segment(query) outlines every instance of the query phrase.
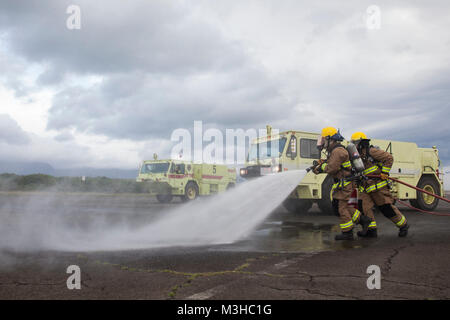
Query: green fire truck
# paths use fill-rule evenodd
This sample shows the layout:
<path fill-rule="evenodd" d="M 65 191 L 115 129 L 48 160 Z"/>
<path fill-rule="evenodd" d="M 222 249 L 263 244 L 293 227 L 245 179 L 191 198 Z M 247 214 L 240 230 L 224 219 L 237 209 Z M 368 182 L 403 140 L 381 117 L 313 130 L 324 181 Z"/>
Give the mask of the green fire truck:
<path fill-rule="evenodd" d="M 275 135 L 271 135 L 271 127 L 267 125 L 267 136 L 254 139 L 251 144 L 244 168 L 239 169 L 242 178 L 250 178 L 282 171 L 306 169 L 312 165 L 314 159 L 325 158 L 325 154 L 320 154 L 316 146 L 319 133 L 315 133 L 293 130 L 285 131 Z M 434 146 L 430 148 L 419 148 L 416 143 L 385 140 L 372 139 L 371 144 L 391 153 L 394 158 L 394 163 L 390 173 L 391 176 L 435 194 L 443 196 L 444 191 L 443 184 L 443 177 L 439 170 L 440 164 L 438 149 Z M 310 209 L 313 203 L 317 203 L 322 212 L 332 212 L 331 201 L 331 191 L 333 180 L 325 174 L 316 175 L 309 171 L 288 198 L 282 203 L 290 212 L 304 212 Z M 439 199 L 416 191 L 401 184 L 393 182 L 390 187 L 394 197 L 403 200 L 409 200 L 414 207 L 426 210 L 432 210 L 437 206 Z"/>
<path fill-rule="evenodd" d="M 212 164 L 198 164 L 186 161 L 172 160 L 158 160 L 156 156 L 154 160 L 147 160 L 142 162 L 136 182 L 145 183 L 150 195 L 155 196 L 159 202 L 166 203 L 171 202 L 174 196 L 178 196 L 184 201 L 188 201 L 193 200 L 200 196 L 216 194 L 235 186 L 236 182 L 236 169 L 227 167 L 226 165 Z"/>

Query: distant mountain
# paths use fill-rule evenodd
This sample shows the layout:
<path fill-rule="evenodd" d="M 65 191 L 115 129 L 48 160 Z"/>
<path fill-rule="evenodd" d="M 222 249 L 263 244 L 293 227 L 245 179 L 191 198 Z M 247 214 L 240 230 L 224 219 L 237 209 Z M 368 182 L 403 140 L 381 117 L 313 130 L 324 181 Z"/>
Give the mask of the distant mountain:
<path fill-rule="evenodd" d="M 55 175 L 55 170 L 52 166 L 47 163 L 37 162 L 31 162 L 27 163 L 23 162 L 10 162 L 0 161 L 0 173 L 12 173 L 20 175 L 25 175 L 38 173 L 50 175 Z"/>
<path fill-rule="evenodd" d="M 101 169 L 85 167 L 86 168 L 71 168 L 67 169 L 61 168 L 55 169 L 49 163 L 33 162 L 8 162 L 0 161 L 0 173 L 12 173 L 20 175 L 39 174 L 37 173 L 55 176 L 65 176 L 72 177 L 76 176 L 97 177 L 105 176 L 103 177 L 122 179 L 136 179 L 138 172 L 138 170 L 109 168 L 101 168 Z"/>
<path fill-rule="evenodd" d="M 139 170 L 128 169 L 104 168 L 99 169 L 86 167 L 82 168 L 70 168 L 66 169 L 62 168 L 55 169 L 50 164 L 42 162 L 10 162 L 0 161 L 0 173 L 12 173 L 20 175 L 38 174 L 38 173 L 56 176 L 81 177 L 81 176 L 92 177 L 105 177 L 119 179 L 136 179 Z M 450 191 L 450 167 L 443 167 L 444 177 L 444 189 Z M 239 176 L 239 172 L 237 172 L 237 181 L 238 183 L 246 181 Z"/>

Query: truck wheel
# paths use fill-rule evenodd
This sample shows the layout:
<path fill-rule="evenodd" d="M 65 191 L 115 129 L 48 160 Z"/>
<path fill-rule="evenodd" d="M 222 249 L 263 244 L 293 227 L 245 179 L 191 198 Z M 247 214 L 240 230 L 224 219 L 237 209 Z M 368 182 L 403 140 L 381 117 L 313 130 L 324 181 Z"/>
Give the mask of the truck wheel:
<path fill-rule="evenodd" d="M 173 196 L 171 195 L 156 195 L 157 200 L 161 203 L 167 203 L 171 202 L 171 201 L 173 198 Z"/>
<path fill-rule="evenodd" d="M 187 201 L 191 201 L 196 199 L 199 193 L 198 186 L 193 182 L 191 181 L 187 183 L 185 189 L 185 194 L 186 195 L 182 196 L 182 200 L 186 202 Z"/>
<path fill-rule="evenodd" d="M 328 177 L 325 180 L 322 184 L 322 199 L 317 201 L 319 209 L 321 210 L 323 214 L 330 215 L 334 215 L 334 213 L 332 205 L 332 187 L 333 183 L 332 179 Z"/>
<path fill-rule="evenodd" d="M 412 206 L 419 209 L 431 211 L 435 209 L 439 203 L 439 199 L 432 196 L 419 191 L 416 191 L 416 199 L 411 199 L 410 202 Z M 429 176 L 423 176 L 419 181 L 417 187 L 434 194 L 440 195 L 440 186 L 433 177 Z"/>
<path fill-rule="evenodd" d="M 306 213 L 312 206 L 312 202 L 311 200 L 301 199 L 297 199 L 287 198 L 283 203 L 283 205 L 289 212 L 294 213 Z"/>

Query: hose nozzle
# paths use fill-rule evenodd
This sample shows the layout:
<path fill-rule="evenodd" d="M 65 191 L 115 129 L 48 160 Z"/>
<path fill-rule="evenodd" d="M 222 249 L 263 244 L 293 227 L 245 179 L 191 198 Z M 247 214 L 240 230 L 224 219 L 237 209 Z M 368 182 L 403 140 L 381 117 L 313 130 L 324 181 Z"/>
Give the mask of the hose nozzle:
<path fill-rule="evenodd" d="M 315 168 L 319 163 L 317 160 L 314 160 L 313 163 L 313 165 L 305 170 L 307 171 L 305 172 L 309 172 Z"/>

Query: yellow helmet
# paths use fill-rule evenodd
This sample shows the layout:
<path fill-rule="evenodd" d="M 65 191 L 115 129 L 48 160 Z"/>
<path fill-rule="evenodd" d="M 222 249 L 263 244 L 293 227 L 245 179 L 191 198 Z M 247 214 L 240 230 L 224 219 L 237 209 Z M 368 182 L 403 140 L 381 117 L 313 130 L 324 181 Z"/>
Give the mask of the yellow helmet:
<path fill-rule="evenodd" d="M 362 132 L 357 132 L 353 133 L 351 137 L 351 141 L 365 140 L 368 140 L 367 136 Z"/>
<path fill-rule="evenodd" d="M 322 139 L 323 138 L 331 139 L 337 141 L 343 141 L 344 139 L 344 138 L 336 128 L 332 127 L 326 127 L 322 129 L 321 137 L 318 137 Z"/>
<path fill-rule="evenodd" d="M 322 136 L 323 137 L 331 136 L 330 137 L 338 133 L 338 130 L 336 128 L 332 127 L 326 127 L 322 129 L 321 137 Z"/>

